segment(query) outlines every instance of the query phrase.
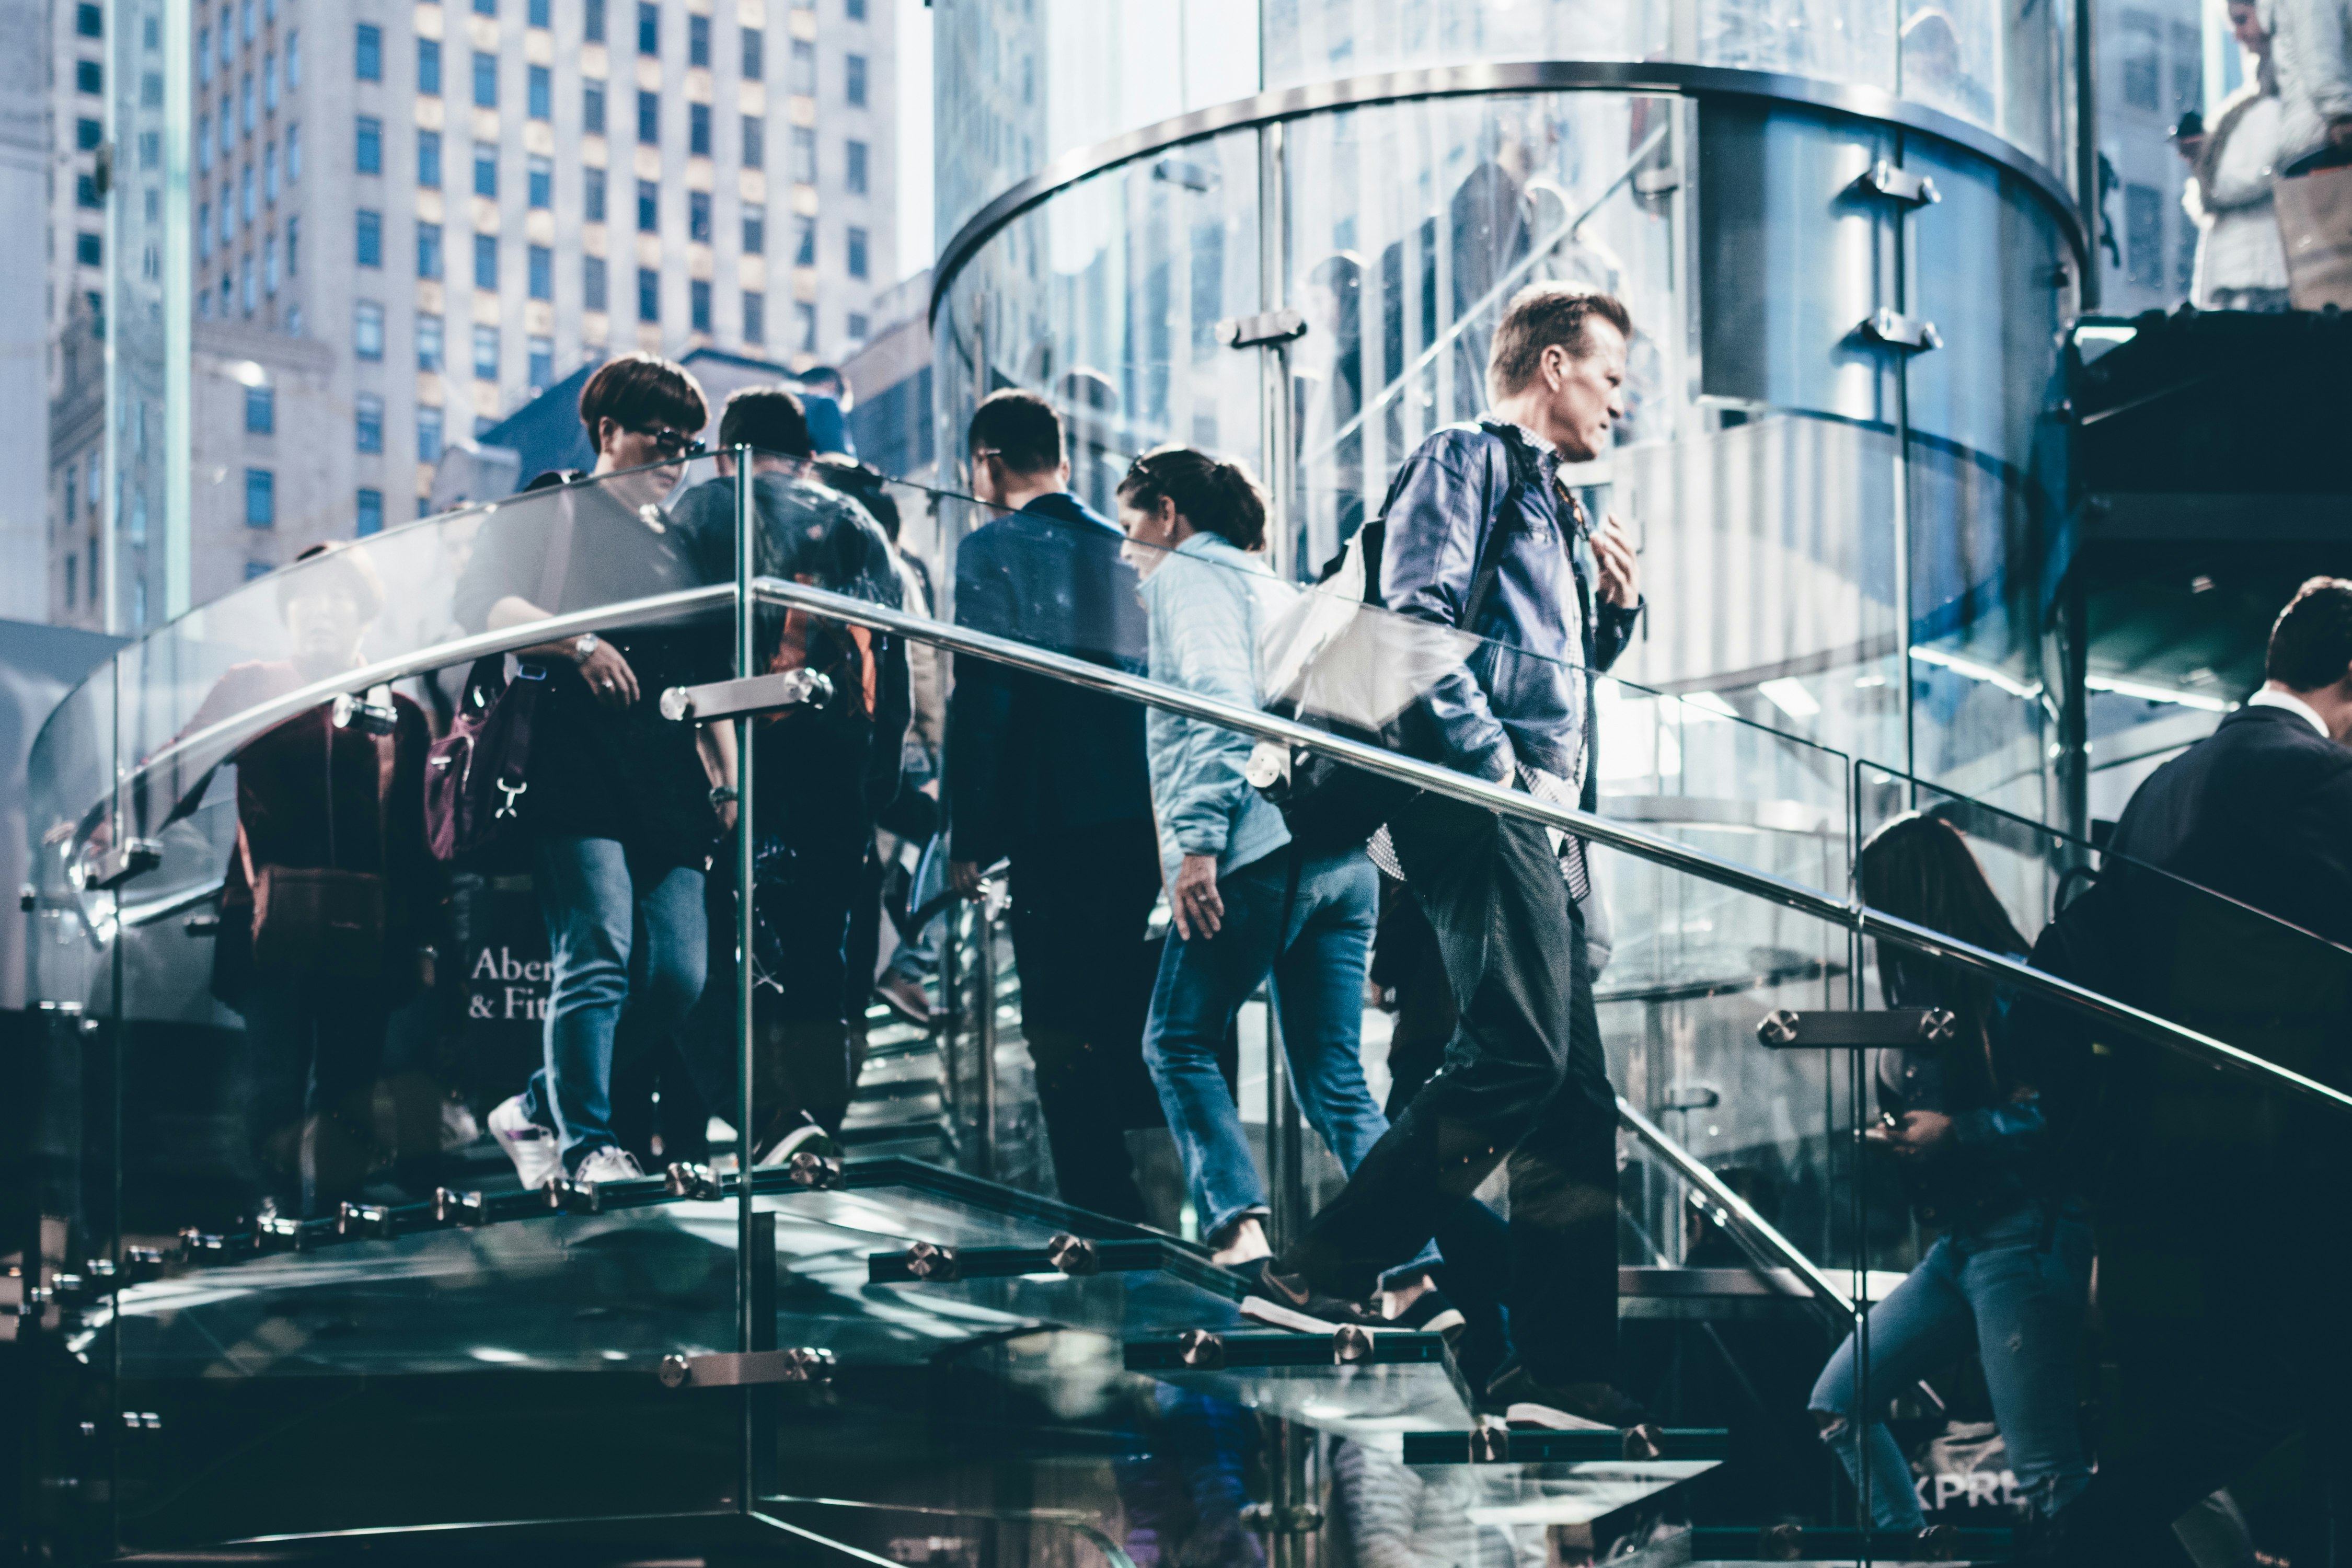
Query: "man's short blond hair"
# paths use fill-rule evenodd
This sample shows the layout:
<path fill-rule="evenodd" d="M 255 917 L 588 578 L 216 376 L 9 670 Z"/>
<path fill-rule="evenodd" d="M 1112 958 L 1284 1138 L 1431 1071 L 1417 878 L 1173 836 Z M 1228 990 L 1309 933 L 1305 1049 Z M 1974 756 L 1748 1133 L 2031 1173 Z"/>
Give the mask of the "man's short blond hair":
<path fill-rule="evenodd" d="M 1587 323 L 1596 319 L 1611 323 L 1630 343 L 1633 334 L 1632 317 L 1624 303 L 1613 295 L 1566 281 L 1548 281 L 1529 285 L 1512 298 L 1494 335 L 1486 374 L 1490 399 L 1498 401 L 1525 389 L 1538 375 L 1545 349 L 1557 345 L 1580 359 L 1591 353 Z"/>

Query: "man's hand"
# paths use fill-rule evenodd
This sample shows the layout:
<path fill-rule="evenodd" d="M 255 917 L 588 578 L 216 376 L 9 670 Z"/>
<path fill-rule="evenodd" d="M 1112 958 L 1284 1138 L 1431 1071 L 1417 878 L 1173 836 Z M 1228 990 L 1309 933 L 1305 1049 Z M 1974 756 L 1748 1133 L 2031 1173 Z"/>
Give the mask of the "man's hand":
<path fill-rule="evenodd" d="M 730 833 L 735 829 L 740 815 L 740 802 L 733 800 L 726 800 L 719 803 L 715 809 L 721 834 Z"/>
<path fill-rule="evenodd" d="M 947 875 L 949 886 L 959 895 L 968 900 L 979 898 L 983 868 L 977 862 L 967 860 L 950 860 Z"/>
<path fill-rule="evenodd" d="M 1184 854 L 1176 879 L 1170 890 L 1171 911 L 1181 939 L 1193 941 L 1196 929 L 1202 940 L 1213 938 L 1221 929 L 1223 909 L 1216 880 L 1216 856 Z"/>
<path fill-rule="evenodd" d="M 639 697 L 638 680 L 626 659 L 607 641 L 600 638 L 586 660 L 578 661 L 578 670 L 593 697 L 609 709 L 621 710 L 633 706 Z"/>
<path fill-rule="evenodd" d="M 1593 531 L 1591 538 L 1599 576 L 1597 586 L 1600 597 L 1621 608 L 1632 608 L 1640 603 L 1637 556 L 1613 513 L 1605 518 L 1601 527 Z"/>

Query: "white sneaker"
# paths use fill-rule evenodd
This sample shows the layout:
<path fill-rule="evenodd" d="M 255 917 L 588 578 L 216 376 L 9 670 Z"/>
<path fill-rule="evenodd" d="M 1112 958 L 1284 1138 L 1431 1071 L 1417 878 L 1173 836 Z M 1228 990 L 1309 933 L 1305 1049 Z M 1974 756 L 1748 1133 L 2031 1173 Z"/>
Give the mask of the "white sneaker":
<path fill-rule="evenodd" d="M 558 1134 L 531 1121 L 520 1094 L 500 1103 L 488 1113 L 488 1127 L 499 1146 L 513 1163 L 521 1186 L 527 1191 L 537 1191 L 562 1168 Z"/>
<path fill-rule="evenodd" d="M 583 1160 L 572 1177 L 576 1184 L 593 1187 L 604 1183 L 642 1177 L 644 1173 L 634 1156 L 626 1150 L 612 1145 L 604 1145 L 593 1150 Z"/>
<path fill-rule="evenodd" d="M 821 1157 L 838 1157 L 838 1149 L 835 1140 L 803 1113 L 803 1121 L 769 1149 L 755 1155 L 754 1165 L 760 1168 L 772 1168 L 790 1164 L 794 1155 L 804 1151 Z"/>

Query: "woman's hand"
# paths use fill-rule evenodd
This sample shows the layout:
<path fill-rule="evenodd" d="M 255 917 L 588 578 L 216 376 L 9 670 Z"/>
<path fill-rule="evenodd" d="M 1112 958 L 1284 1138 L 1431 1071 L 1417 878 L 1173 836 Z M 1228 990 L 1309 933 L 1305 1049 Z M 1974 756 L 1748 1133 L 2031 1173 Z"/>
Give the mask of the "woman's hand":
<path fill-rule="evenodd" d="M 599 637 L 586 659 L 575 659 L 579 673 L 593 697 L 608 709 L 624 710 L 635 704 L 640 694 L 636 677 L 625 657 L 607 640 Z"/>
<path fill-rule="evenodd" d="M 1916 1159 L 1937 1152 L 1951 1139 L 1954 1121 L 1948 1114 L 1929 1110 L 1912 1110 L 1905 1112 L 1898 1125 L 1874 1130 L 1897 1156 L 1908 1159 Z"/>
<path fill-rule="evenodd" d="M 1224 910 L 1216 880 L 1216 856 L 1185 854 L 1170 893 L 1171 911 L 1181 939 L 1193 941 L 1196 927 L 1202 939 L 1214 938 L 1221 928 Z"/>

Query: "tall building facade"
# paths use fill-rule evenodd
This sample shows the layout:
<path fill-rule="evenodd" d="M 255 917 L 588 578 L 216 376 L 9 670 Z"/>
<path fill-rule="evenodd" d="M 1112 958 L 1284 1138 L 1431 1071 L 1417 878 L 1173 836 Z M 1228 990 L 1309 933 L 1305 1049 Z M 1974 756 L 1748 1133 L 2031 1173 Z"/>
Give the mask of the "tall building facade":
<path fill-rule="evenodd" d="M 421 513 L 445 444 L 469 438 L 584 363 L 640 348 L 677 356 L 705 346 L 801 366 L 847 356 L 869 334 L 872 293 L 895 279 L 892 8 L 881 0 L 198 0 L 182 16 L 190 97 L 184 123 L 191 329 L 186 515 L 187 602 L 201 603 L 321 540 L 364 534 Z M 51 550 L 51 616 L 107 625 L 62 532 Z M 52 505 L 62 512 L 79 454 L 67 440 L 53 463 Z M 53 425 L 78 407 L 76 386 L 59 385 Z M 124 16 L 156 0 L 116 0 Z"/>
<path fill-rule="evenodd" d="M 2097 240 L 2102 268 L 2101 313 L 2126 316 L 2179 306 L 2190 293 L 2199 230 L 2180 203 L 2189 170 L 2169 139 L 2184 113 L 2206 110 L 2209 101 L 2234 86 L 2236 45 L 2216 47 L 2212 38 L 2227 36 L 2219 5 L 2208 10 L 2196 0 L 2097 0 L 2093 12 L 2100 181 Z M 2225 67 L 2217 91 L 2208 95 L 2207 72 L 2214 65 Z"/>

